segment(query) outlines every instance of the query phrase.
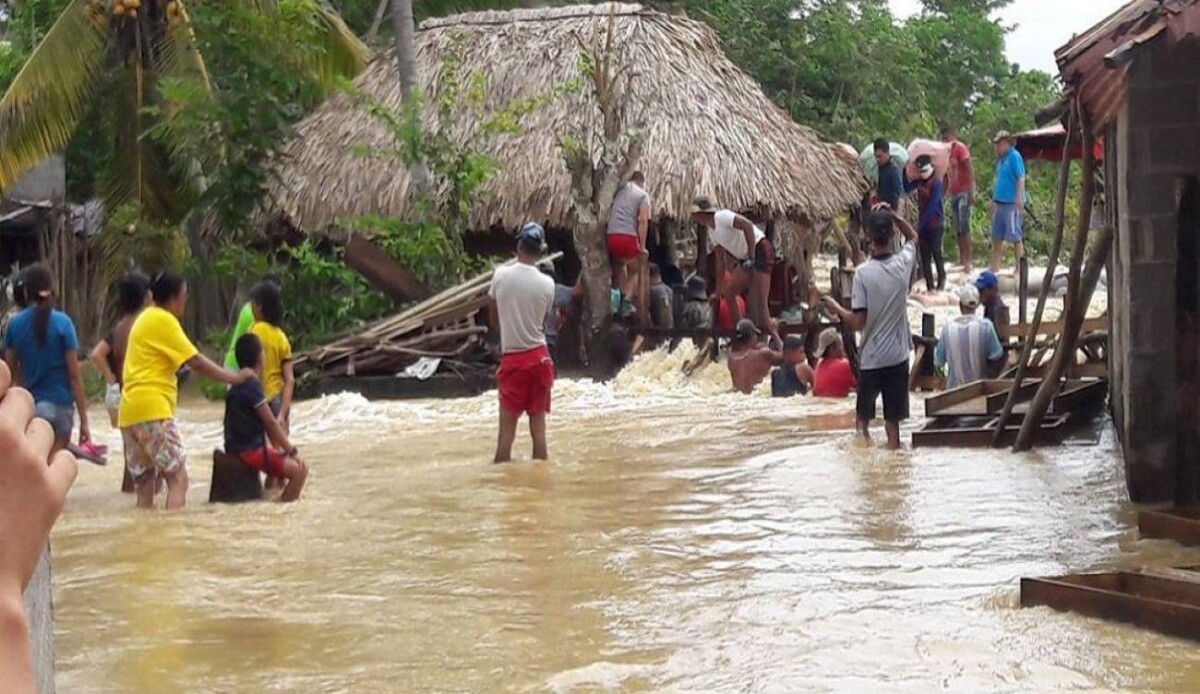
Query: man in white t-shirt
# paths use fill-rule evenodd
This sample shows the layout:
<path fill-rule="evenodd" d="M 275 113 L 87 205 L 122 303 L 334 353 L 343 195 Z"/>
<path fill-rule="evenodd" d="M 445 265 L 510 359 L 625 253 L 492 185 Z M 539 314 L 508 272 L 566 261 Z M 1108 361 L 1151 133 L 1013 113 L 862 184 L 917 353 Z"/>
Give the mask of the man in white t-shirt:
<path fill-rule="evenodd" d="M 610 212 L 607 228 L 606 241 L 610 255 L 613 277 L 613 287 L 621 291 L 624 299 L 632 301 L 640 274 L 641 259 L 647 255 L 646 244 L 651 208 L 651 199 L 645 188 L 645 176 L 639 170 L 616 193 Z"/>
<path fill-rule="evenodd" d="M 857 394 L 857 417 L 860 436 L 869 440 L 869 425 L 876 416 L 876 400 L 882 395 L 888 449 L 900 449 L 900 422 L 909 417 L 908 367 L 912 341 L 907 316 L 908 284 L 917 261 L 917 233 L 908 222 L 882 203 L 868 217 L 866 230 L 871 243 L 871 258 L 856 270 L 853 284 L 851 309 L 844 308 L 831 296 L 824 297 L 826 308 L 852 330 L 862 331 L 859 359 L 860 370 Z M 895 231 L 898 226 L 905 242 L 899 253 L 893 253 Z"/>
<path fill-rule="evenodd" d="M 510 462 L 518 423 L 522 414 L 528 414 L 533 445 L 533 460 L 545 460 L 549 457 L 546 436 L 546 415 L 550 412 L 552 387 L 555 373 L 544 330 L 546 316 L 554 301 L 556 284 L 536 266 L 546 249 L 544 229 L 536 223 L 527 223 L 518 234 L 516 261 L 495 269 L 489 291 L 492 302 L 490 309 L 491 325 L 499 327 L 503 354 L 497 376 L 500 406 L 499 431 L 495 463 Z"/>
<path fill-rule="evenodd" d="M 710 229 L 710 238 L 718 250 L 715 254 L 717 290 L 712 296 L 718 301 L 723 296 L 727 301 L 735 325 L 743 318 L 737 306 L 737 297 L 745 293 L 751 319 L 763 334 L 771 334 L 779 344 L 783 343 L 770 317 L 768 302 L 772 270 L 775 262 L 775 250 L 763 231 L 745 217 L 730 210 L 718 208 L 710 198 L 702 196 L 695 199 L 692 209 L 692 220 Z M 730 258 L 734 264 L 731 281 L 725 282 L 726 270 Z"/>

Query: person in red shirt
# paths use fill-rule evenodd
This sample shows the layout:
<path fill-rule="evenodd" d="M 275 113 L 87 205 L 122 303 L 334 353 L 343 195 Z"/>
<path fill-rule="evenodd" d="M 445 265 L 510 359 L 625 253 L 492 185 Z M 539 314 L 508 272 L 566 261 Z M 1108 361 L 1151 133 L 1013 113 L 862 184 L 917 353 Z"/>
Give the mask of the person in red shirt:
<path fill-rule="evenodd" d="M 946 193 L 951 202 L 951 217 L 958 244 L 960 256 L 959 260 L 967 273 L 973 272 L 972 249 L 972 241 L 970 231 L 970 220 L 975 194 L 975 183 L 970 150 L 965 144 L 958 140 L 954 128 L 950 126 L 943 126 L 940 133 L 940 140 L 951 145 L 949 166 L 946 184 Z"/>
<path fill-rule="evenodd" d="M 842 339 L 836 329 L 828 329 L 820 335 L 817 349 L 815 353 L 820 361 L 815 369 L 812 393 L 814 397 L 831 398 L 845 398 L 858 387 L 850 364 L 846 356 Z"/>

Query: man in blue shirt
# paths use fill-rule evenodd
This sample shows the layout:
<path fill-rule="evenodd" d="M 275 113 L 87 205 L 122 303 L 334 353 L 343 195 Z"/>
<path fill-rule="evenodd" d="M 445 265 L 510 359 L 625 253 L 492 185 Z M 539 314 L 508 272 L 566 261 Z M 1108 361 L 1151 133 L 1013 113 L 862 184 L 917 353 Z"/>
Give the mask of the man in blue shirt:
<path fill-rule="evenodd" d="M 878 168 L 877 198 L 879 202 L 887 204 L 891 210 L 900 210 L 900 201 L 904 193 L 904 184 L 900 169 L 892 159 L 889 142 L 882 137 L 874 141 L 874 154 Z"/>
<path fill-rule="evenodd" d="M 1000 131 L 994 138 L 997 154 L 997 161 L 992 208 L 993 221 L 992 232 L 992 249 L 990 259 L 990 269 L 994 272 L 998 271 L 1003 252 L 1003 243 L 1013 244 L 1018 267 L 1024 253 L 1022 230 L 1026 185 L 1026 171 L 1023 159 L 1013 146 L 1011 135 L 1005 131 Z"/>

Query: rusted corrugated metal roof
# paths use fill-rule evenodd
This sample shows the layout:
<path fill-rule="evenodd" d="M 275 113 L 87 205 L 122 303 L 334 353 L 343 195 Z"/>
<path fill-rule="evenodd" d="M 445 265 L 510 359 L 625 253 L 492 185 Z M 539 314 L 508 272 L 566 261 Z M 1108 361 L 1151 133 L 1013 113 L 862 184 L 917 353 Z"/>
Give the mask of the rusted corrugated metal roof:
<path fill-rule="evenodd" d="M 1188 36 L 1200 35 L 1200 0 L 1135 0 L 1075 38 L 1055 53 L 1064 86 L 1076 94 L 1087 109 L 1095 131 L 1100 131 L 1110 122 L 1124 103 L 1126 74 L 1133 51 L 1139 46 L 1161 35 L 1173 42 Z"/>

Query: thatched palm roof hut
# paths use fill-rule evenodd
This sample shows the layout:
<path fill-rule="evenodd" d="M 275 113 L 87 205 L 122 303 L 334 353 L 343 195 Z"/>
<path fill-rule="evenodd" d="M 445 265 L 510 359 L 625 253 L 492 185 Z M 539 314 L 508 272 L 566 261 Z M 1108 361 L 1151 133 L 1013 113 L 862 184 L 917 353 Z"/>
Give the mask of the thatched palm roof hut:
<path fill-rule="evenodd" d="M 656 217 L 685 218 L 693 196 L 700 192 L 715 195 L 722 205 L 770 218 L 813 222 L 837 216 L 860 197 L 865 185 L 857 167 L 809 129 L 798 125 L 722 53 L 713 31 L 703 23 L 629 4 L 615 4 L 465 14 L 422 22 L 416 38 L 422 93 L 437 95 L 443 56 L 453 49 L 468 73 L 478 71 L 486 78 L 486 110 L 497 110 L 522 99 L 537 97 L 579 76 L 579 42 L 614 17 L 616 37 L 638 71 L 631 86 L 642 113 L 645 141 L 639 168 L 646 173 Z M 408 201 L 407 171 L 396 163 L 360 156 L 362 147 L 385 149 L 393 144 L 384 128 L 345 95 L 336 95 L 299 123 L 295 137 L 285 147 L 271 198 L 294 225 L 313 233 L 365 214 L 403 217 Z M 488 182 L 486 201 L 472 211 L 472 228 L 514 227 L 531 218 L 562 228 L 571 227 L 571 180 L 560 151 L 559 137 L 580 131 L 595 112 L 586 89 L 555 100 L 525 117 L 523 133 L 492 136 L 482 148 L 498 163 L 498 173 Z M 400 108 L 400 92 L 396 63 L 391 54 L 382 54 L 356 80 L 357 87 L 390 107 Z M 464 139 L 479 125 L 478 118 L 461 118 L 456 126 Z M 432 107 L 426 117 L 433 124 Z"/>

